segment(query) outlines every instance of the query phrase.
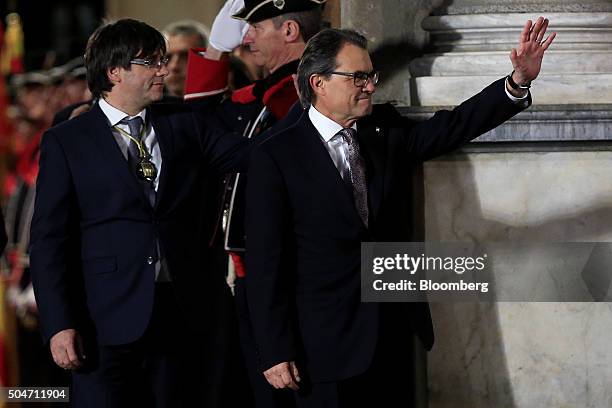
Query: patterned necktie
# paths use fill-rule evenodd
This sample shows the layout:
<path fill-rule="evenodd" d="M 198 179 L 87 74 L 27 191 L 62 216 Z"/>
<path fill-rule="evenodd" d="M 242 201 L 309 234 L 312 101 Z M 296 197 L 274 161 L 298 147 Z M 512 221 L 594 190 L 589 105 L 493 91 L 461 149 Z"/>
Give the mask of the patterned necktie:
<path fill-rule="evenodd" d="M 143 120 L 141 116 L 137 116 L 130 119 L 125 119 L 121 122 L 128 125 L 130 135 L 139 142 L 141 141 L 141 134 L 143 126 Z M 135 168 L 136 164 L 140 161 L 140 157 L 139 150 L 137 145 L 134 141 L 130 139 L 128 146 L 128 163 L 130 164 L 130 168 Z"/>
<path fill-rule="evenodd" d="M 129 138 L 128 151 L 128 164 L 131 171 L 136 176 L 143 188 L 145 195 L 152 207 L 155 205 L 156 197 L 156 193 L 152 182 L 143 181 L 139 179 L 136 168 L 140 160 L 140 155 L 137 143 L 130 139 Z M 142 131 L 144 123 L 142 117 L 137 116 L 130 119 L 123 119 L 120 123 L 128 125 L 130 136 L 137 140 L 138 142 L 142 142 Z"/>
<path fill-rule="evenodd" d="M 348 146 L 348 154 L 349 170 L 355 205 L 359 215 L 365 226 L 368 227 L 368 203 L 367 188 L 365 174 L 365 167 L 360 152 L 359 145 L 355 137 L 356 133 L 355 129 L 351 128 L 344 128 L 339 133 L 347 144 Z"/>

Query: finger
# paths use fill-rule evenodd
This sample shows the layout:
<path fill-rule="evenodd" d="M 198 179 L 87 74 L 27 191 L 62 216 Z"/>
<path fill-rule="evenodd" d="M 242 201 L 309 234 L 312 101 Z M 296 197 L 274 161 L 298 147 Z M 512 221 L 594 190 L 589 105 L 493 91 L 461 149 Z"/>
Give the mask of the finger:
<path fill-rule="evenodd" d="M 275 389 L 279 389 L 282 388 L 281 383 L 279 379 L 279 377 L 274 377 L 267 380 Z"/>
<path fill-rule="evenodd" d="M 279 368 L 276 372 L 277 379 L 278 378 L 280 378 L 283 385 L 287 385 L 292 381 L 291 376 L 289 372 L 289 368 L 288 364 L 284 366 Z"/>
<path fill-rule="evenodd" d="M 529 35 L 532 24 L 532 20 L 528 20 L 525 24 L 520 36 L 519 42 L 523 43 L 528 41 L 529 39 Z"/>
<path fill-rule="evenodd" d="M 283 373 L 283 368 L 277 367 L 276 369 L 270 370 L 265 374 L 268 381 L 270 385 L 277 389 L 282 389 L 286 387 L 283 379 L 281 375 L 282 371 Z"/>
<path fill-rule="evenodd" d="M 510 55 L 511 63 L 515 69 L 518 64 L 517 57 L 518 59 L 518 57 L 516 49 L 513 48 L 511 51 Z"/>
<path fill-rule="evenodd" d="M 298 388 L 297 384 L 294 382 L 292 378 L 288 368 L 285 368 L 280 374 L 284 387 L 287 387 L 293 390 L 297 390 Z"/>
<path fill-rule="evenodd" d="M 547 19 L 545 19 L 541 29 L 540 30 L 536 38 L 536 42 L 539 43 L 541 43 L 543 38 L 545 34 L 549 24 L 549 20 Z"/>
<path fill-rule="evenodd" d="M 65 369 L 69 366 L 69 358 L 66 352 L 65 348 L 57 348 L 52 350 L 52 353 L 53 359 L 58 366 Z"/>
<path fill-rule="evenodd" d="M 286 386 L 283 379 L 282 378 L 279 374 L 276 374 L 273 379 L 273 386 L 277 389 L 282 389 L 286 388 Z"/>
<path fill-rule="evenodd" d="M 553 41 L 556 36 L 556 32 L 552 32 L 544 42 L 542 45 L 543 50 L 547 50 L 550 45 Z"/>
<path fill-rule="evenodd" d="M 299 372 L 295 363 L 296 362 L 291 362 L 290 364 L 290 368 L 292 377 L 296 382 L 300 382 L 301 380 L 299 373 Z"/>
<path fill-rule="evenodd" d="M 543 17 L 539 17 L 532 29 L 529 37 L 529 41 L 535 41 L 543 23 Z"/>
<path fill-rule="evenodd" d="M 57 346 L 52 342 L 50 346 L 50 349 L 52 356 L 53 359 L 59 366 L 63 356 L 62 353 L 62 348 Z"/>
<path fill-rule="evenodd" d="M 71 369 L 80 367 L 81 363 L 77 354 L 74 342 L 67 346 L 66 351 L 69 361 L 68 368 Z"/>
<path fill-rule="evenodd" d="M 284 379 L 283 378 L 279 376 L 278 378 L 277 376 L 277 389 L 285 389 L 290 388 L 289 384 L 286 384 Z"/>
<path fill-rule="evenodd" d="M 299 386 L 291 378 L 290 382 L 285 384 L 285 388 L 288 388 L 294 391 L 298 391 L 299 390 Z"/>
<path fill-rule="evenodd" d="M 277 377 L 266 372 L 264 375 L 268 383 L 275 388 L 279 389 L 278 388 L 276 381 L 276 379 Z"/>
<path fill-rule="evenodd" d="M 529 38 L 531 41 L 535 41 L 538 37 L 538 35 L 542 29 L 542 25 L 544 24 L 544 17 L 538 17 L 538 18 L 534 25 L 530 35 Z"/>

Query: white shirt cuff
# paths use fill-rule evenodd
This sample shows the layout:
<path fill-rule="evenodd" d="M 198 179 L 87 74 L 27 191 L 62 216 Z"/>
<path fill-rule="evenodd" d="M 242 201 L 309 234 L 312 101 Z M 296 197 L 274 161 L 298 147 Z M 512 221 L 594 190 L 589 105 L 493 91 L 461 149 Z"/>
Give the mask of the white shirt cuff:
<path fill-rule="evenodd" d="M 508 90 L 508 80 L 506 77 L 504 88 L 505 91 L 510 100 L 517 105 L 524 107 L 528 105 L 528 103 L 529 89 L 527 92 L 525 96 L 520 98 L 518 98 L 512 95 Z"/>

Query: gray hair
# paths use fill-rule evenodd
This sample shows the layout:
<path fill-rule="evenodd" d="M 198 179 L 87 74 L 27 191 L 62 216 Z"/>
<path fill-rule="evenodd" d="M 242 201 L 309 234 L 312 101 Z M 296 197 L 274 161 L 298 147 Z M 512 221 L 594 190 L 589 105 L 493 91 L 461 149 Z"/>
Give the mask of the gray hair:
<path fill-rule="evenodd" d="M 317 7 L 310 10 L 282 14 L 272 18 L 275 29 L 279 29 L 285 21 L 293 20 L 299 25 L 301 35 L 304 42 L 306 42 L 321 30 L 322 22 L 322 12 L 320 7 Z"/>
<path fill-rule="evenodd" d="M 307 44 L 299 64 L 297 72 L 297 79 L 300 101 L 304 108 L 309 108 L 315 101 L 315 94 L 310 85 L 310 78 L 312 75 L 319 74 L 326 78 L 330 77 L 332 72 L 337 68 L 337 63 L 336 58 L 342 47 L 346 44 L 351 44 L 363 49 L 367 49 L 367 39 L 363 36 L 355 31 L 346 29 L 330 29 L 323 30 L 309 40 Z"/>
<path fill-rule="evenodd" d="M 189 37 L 194 36 L 198 38 L 198 47 L 205 47 L 207 44 L 208 38 L 210 34 L 208 28 L 203 24 L 194 20 L 183 20 L 171 23 L 162 30 L 165 37 L 174 36 L 184 36 Z"/>

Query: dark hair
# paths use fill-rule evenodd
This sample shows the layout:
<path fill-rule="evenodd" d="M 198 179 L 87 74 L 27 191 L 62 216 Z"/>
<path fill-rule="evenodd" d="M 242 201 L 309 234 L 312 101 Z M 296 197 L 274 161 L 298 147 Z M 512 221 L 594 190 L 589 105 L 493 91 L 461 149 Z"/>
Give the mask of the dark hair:
<path fill-rule="evenodd" d="M 279 29 L 285 21 L 292 20 L 296 22 L 299 26 L 301 35 L 304 42 L 306 42 L 316 34 L 318 33 L 321 28 L 322 22 L 322 12 L 320 7 L 316 7 L 306 11 L 294 12 L 282 14 L 272 18 L 275 29 Z"/>
<path fill-rule="evenodd" d="M 309 108 L 314 101 L 315 95 L 310 85 L 310 77 L 315 74 L 322 74 L 326 79 L 330 77 L 332 71 L 336 70 L 337 64 L 336 58 L 342 47 L 346 44 L 351 44 L 359 47 L 363 49 L 367 49 L 367 41 L 365 37 L 355 31 L 346 29 L 330 29 L 323 30 L 310 39 L 307 44 L 299 64 L 297 72 L 297 79 L 300 99 L 301 103 L 304 108 Z"/>
<path fill-rule="evenodd" d="M 85 55 L 85 64 L 87 71 L 87 83 L 94 98 L 98 98 L 111 90 L 113 85 L 107 75 L 107 70 L 116 67 L 127 69 L 131 67 L 130 61 L 134 58 L 147 58 L 159 54 L 164 55 L 166 51 L 165 39 L 159 31 L 143 22 L 131 19 L 122 19 L 102 25 L 89 37 Z"/>
<path fill-rule="evenodd" d="M 162 32 L 166 37 L 173 36 L 197 37 L 198 47 L 205 47 L 207 44 L 209 33 L 208 28 L 201 23 L 193 20 L 183 20 L 171 23 L 164 28 Z"/>

